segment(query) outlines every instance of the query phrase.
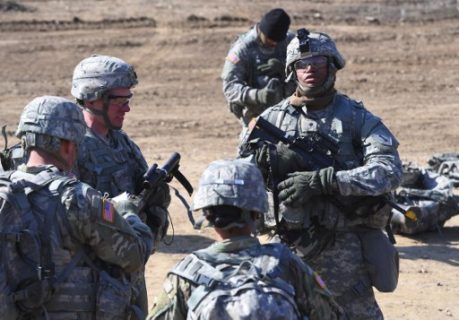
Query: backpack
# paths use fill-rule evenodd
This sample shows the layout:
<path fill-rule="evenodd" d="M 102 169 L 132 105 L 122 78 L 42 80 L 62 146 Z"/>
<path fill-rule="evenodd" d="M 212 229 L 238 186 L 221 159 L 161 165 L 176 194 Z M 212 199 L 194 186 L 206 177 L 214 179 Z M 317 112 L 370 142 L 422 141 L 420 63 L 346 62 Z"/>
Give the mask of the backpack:
<path fill-rule="evenodd" d="M 199 320 L 216 319 L 223 320 L 228 319 L 302 319 L 295 301 L 295 291 L 292 285 L 279 277 L 280 258 L 288 248 L 278 244 L 270 244 L 256 247 L 258 252 L 244 251 L 240 254 L 215 253 L 211 254 L 204 249 L 189 255 L 170 272 L 189 281 L 196 287 L 187 301 L 188 307 L 187 319 Z"/>
<path fill-rule="evenodd" d="M 423 168 L 416 167 L 411 164 L 404 164 L 402 181 L 401 185 L 394 193 L 396 203 L 403 208 L 415 212 L 417 218 L 416 222 L 406 219 L 397 211 L 393 209 L 392 224 L 393 228 L 397 233 L 408 234 L 414 234 L 427 231 L 439 230 L 449 218 L 459 213 L 459 206 L 457 196 L 454 195 L 454 185 L 451 179 L 447 177 Z"/>
<path fill-rule="evenodd" d="M 53 284 L 64 279 L 82 257 L 78 255 L 63 269 L 59 275 L 55 275 L 53 262 L 51 256 L 51 231 L 59 227 L 56 215 L 60 203 L 59 192 L 60 187 L 74 180 L 66 177 L 58 178 L 48 171 L 44 171 L 34 176 L 32 180 L 22 180 L 12 181 L 12 175 L 24 175 L 30 179 L 30 175 L 16 171 L 17 172 L 8 171 L 0 174 L 0 312 L 3 320 L 16 319 L 40 314 L 46 311 L 43 306 L 51 297 L 53 292 Z M 45 188 L 52 195 L 52 199 L 42 204 L 41 208 L 32 207 L 29 199 L 36 192 Z"/>

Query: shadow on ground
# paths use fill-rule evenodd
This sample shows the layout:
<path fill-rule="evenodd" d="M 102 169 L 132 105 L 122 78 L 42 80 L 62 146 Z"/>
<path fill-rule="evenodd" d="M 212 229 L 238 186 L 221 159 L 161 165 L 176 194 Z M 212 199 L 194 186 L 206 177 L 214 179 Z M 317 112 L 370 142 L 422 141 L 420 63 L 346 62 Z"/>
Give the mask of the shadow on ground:
<path fill-rule="evenodd" d="M 441 228 L 441 232 L 436 231 L 424 233 L 414 236 L 407 237 L 420 243 L 422 245 L 417 244 L 413 246 L 396 246 L 402 259 L 416 260 L 421 259 L 428 259 L 446 263 L 455 266 L 459 266 L 459 249 L 452 247 L 456 246 L 459 241 L 459 226 L 453 226 L 449 227 Z"/>

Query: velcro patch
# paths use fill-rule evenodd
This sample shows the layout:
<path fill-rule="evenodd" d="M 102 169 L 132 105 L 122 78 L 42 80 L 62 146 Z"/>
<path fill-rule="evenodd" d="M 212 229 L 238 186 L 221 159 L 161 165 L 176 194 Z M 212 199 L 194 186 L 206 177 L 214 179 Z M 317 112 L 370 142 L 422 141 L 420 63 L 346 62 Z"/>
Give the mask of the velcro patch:
<path fill-rule="evenodd" d="M 102 214 L 102 220 L 108 223 L 113 224 L 115 220 L 115 217 L 114 208 L 111 202 L 106 200 L 107 199 L 103 199 Z"/>
<path fill-rule="evenodd" d="M 234 64 L 237 64 L 240 60 L 238 56 L 233 53 L 229 53 L 227 57 L 226 56 L 226 60 Z"/>

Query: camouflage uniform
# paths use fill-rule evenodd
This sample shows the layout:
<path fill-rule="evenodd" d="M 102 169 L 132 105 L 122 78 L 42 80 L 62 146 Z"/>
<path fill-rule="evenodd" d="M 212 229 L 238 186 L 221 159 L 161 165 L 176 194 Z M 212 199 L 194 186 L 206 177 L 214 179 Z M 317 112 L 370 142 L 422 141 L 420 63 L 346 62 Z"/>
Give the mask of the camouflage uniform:
<path fill-rule="evenodd" d="M 107 137 L 101 137 L 88 127 L 85 136 L 80 146 L 79 154 L 75 171 L 80 180 L 90 185 L 99 191 L 113 197 L 125 192 L 136 194 L 141 186 L 142 178 L 148 166 L 138 146 L 121 129 L 112 127 L 109 120 L 105 119 L 106 126 L 110 129 Z M 103 97 L 108 90 L 118 88 L 130 88 L 137 84 L 137 77 L 133 67 L 122 60 L 114 57 L 96 55 L 82 60 L 75 68 L 72 85 L 72 94 L 82 105 L 84 101 L 91 101 Z M 132 275 L 133 281 L 138 289 L 138 303 L 146 315 L 148 311 L 148 300 L 143 268 L 138 274 Z M 160 204 L 155 204 L 149 207 L 150 212 L 156 212 L 167 217 L 167 208 L 170 201 L 169 190 L 165 184 L 166 201 Z M 83 107 L 87 112 L 94 113 L 90 108 Z M 146 215 L 141 212 L 141 217 L 145 221 Z M 160 238 L 156 234 L 154 238 Z"/>
<path fill-rule="evenodd" d="M 409 165 L 404 165 L 404 172 L 401 185 L 395 192 L 395 201 L 403 208 L 412 212 L 416 215 L 416 221 L 407 218 L 395 209 L 392 210 L 392 227 L 394 232 L 408 235 L 429 231 L 440 230 L 444 223 L 453 216 L 459 214 L 459 206 L 456 197 L 453 192 L 453 181 L 447 177 L 431 171 Z"/>
<path fill-rule="evenodd" d="M 54 266 L 51 276 L 56 276 L 53 293 L 43 306 L 48 314 L 36 315 L 33 319 L 130 319 L 128 308 L 131 304 L 132 288 L 124 278 L 115 278 L 112 272 L 117 268 L 127 273 L 136 272 L 145 265 L 153 246 L 153 236 L 150 230 L 132 210 L 120 211 L 116 209 L 117 204 L 102 196 L 99 192 L 87 185 L 69 177 L 53 165 L 44 165 L 35 167 L 23 167 L 24 171 L 14 171 L 9 178 L 15 185 L 30 188 L 28 199 L 34 213 L 46 223 L 47 238 L 50 242 L 49 253 Z M 81 111 L 76 105 L 66 99 L 54 97 L 42 97 L 34 100 L 27 106 L 22 115 L 17 134 L 22 140 L 27 150 L 32 147 L 44 150 L 58 158 L 59 139 L 66 139 L 78 143 L 83 138 L 85 125 Z M 61 273 L 70 264 L 74 264 L 63 277 Z M 46 218 L 51 213 L 55 213 L 47 223 Z M 1 207 L 9 204 L 1 200 Z M 112 265 L 113 269 L 106 269 L 107 264 Z M 35 189 L 39 185 L 48 187 Z M 10 276 L 19 279 L 21 275 Z"/>
<path fill-rule="evenodd" d="M 121 130 L 111 130 L 109 133 L 108 141 L 100 137 L 89 129 L 87 129 L 85 136 L 80 146 L 77 167 L 77 174 L 80 180 L 90 185 L 102 193 L 107 193 L 111 196 L 116 196 L 123 192 L 127 192 L 133 194 L 137 192 L 136 188 L 141 184 L 143 176 L 147 169 L 147 164 L 138 146 Z"/>
<path fill-rule="evenodd" d="M 367 210 L 366 214 L 345 211 L 356 203 L 351 196 L 377 196 L 390 192 L 399 185 L 401 174 L 401 164 L 397 150 L 398 142 L 381 120 L 364 108 L 363 104 L 333 90 L 334 72 L 344 66 L 344 60 L 329 37 L 321 33 L 310 33 L 308 47 L 310 52 L 300 54 L 298 37 L 292 40 L 288 48 L 287 69 L 286 73 L 294 73 L 293 66 L 294 62 L 306 56 L 317 55 L 329 56 L 329 69 L 332 73 L 331 79 L 327 79 L 325 83 L 331 93 L 329 102 L 326 107 L 318 110 L 307 107 L 308 102 L 303 101 L 295 95 L 279 104 L 265 111 L 261 117 L 283 130 L 290 139 L 302 137 L 308 138 L 318 133 L 334 142 L 338 147 L 338 153 L 334 155 L 335 172 L 333 197 L 342 204 L 337 206 L 328 195 L 313 196 L 303 205 L 298 208 L 280 206 L 280 213 L 283 217 L 288 233 L 297 234 L 291 240 L 297 253 L 304 256 L 305 261 L 324 278 L 330 290 L 350 319 L 382 319 L 383 317 L 374 297 L 367 266 L 362 250 L 362 242 L 358 230 L 381 229 L 388 223 L 390 208 L 385 206 L 376 212 L 368 212 L 372 209 L 357 208 L 358 211 Z M 304 162 L 293 171 L 302 171 L 319 170 L 331 165 L 319 162 L 318 158 L 311 158 L 313 168 L 308 168 Z M 317 254 L 311 254 L 311 242 L 325 247 Z"/>
<path fill-rule="evenodd" d="M 261 46 L 256 25 L 249 31 L 241 35 L 231 47 L 227 55 L 221 77 L 223 80 L 223 91 L 231 111 L 241 120 L 241 123 L 245 128 L 251 119 L 259 115 L 260 111 L 256 111 L 266 109 L 270 105 L 258 105 L 252 97 L 258 89 L 264 88 L 272 77 L 260 73 L 257 69 L 257 67 L 268 62 L 269 59 L 275 58 L 284 63 L 286 58 L 286 49 L 289 42 L 294 37 L 294 33 L 288 32 L 286 39 L 278 43 L 275 48 L 265 48 Z M 290 95 L 294 91 L 294 87 L 286 85 L 282 95 L 278 97 L 277 102 Z M 286 77 L 280 77 L 281 84 L 282 86 Z"/>
<path fill-rule="evenodd" d="M 283 244 L 271 244 L 261 245 L 257 239 L 247 234 L 217 242 L 205 249 L 199 250 L 184 258 L 169 274 L 163 286 L 164 290 L 157 299 L 148 319 L 185 319 L 190 316 L 189 312 L 190 296 L 197 290 L 196 286 L 187 279 L 177 275 L 176 270 L 184 270 L 188 268 L 193 272 L 199 271 L 189 261 L 195 257 L 199 258 L 198 266 L 203 260 L 220 270 L 229 271 L 227 262 L 242 259 L 265 261 L 255 266 L 260 273 L 262 279 L 274 278 L 284 281 L 294 289 L 294 301 L 301 315 L 309 319 L 338 319 L 342 315 L 340 307 L 332 300 L 322 280 Z M 197 210 L 214 206 L 230 206 L 239 208 L 243 210 L 242 217 L 222 228 L 243 227 L 254 222 L 253 218 L 248 218 L 243 212 L 263 212 L 267 210 L 267 199 L 261 174 L 254 165 L 242 160 L 214 161 L 203 174 L 200 181 L 200 187 L 194 197 L 193 208 Z M 288 308 L 277 310 L 261 306 L 256 310 L 257 315 L 252 314 L 244 315 L 243 310 L 225 309 L 225 316 L 215 317 L 221 319 L 244 319 L 248 317 L 260 319 L 295 319 L 298 314 L 288 314 Z M 263 304 L 259 300 L 251 304 Z"/>
<path fill-rule="evenodd" d="M 283 255 L 278 265 L 267 265 L 260 273 L 265 274 L 276 271 L 283 280 L 294 286 L 296 297 L 296 302 L 301 314 L 308 315 L 308 319 L 339 319 L 339 309 L 331 300 L 328 292 L 321 279 L 308 267 L 298 258 L 288 250 L 284 250 Z M 191 294 L 194 288 L 188 281 L 170 273 L 163 285 L 163 291 L 156 301 L 154 306 L 147 319 L 186 319 L 188 310 L 187 301 Z M 246 236 L 218 242 L 203 250 L 208 254 L 215 255 L 221 253 L 227 253 L 231 256 L 237 257 L 249 255 L 256 258 L 262 252 L 268 256 L 274 254 L 266 251 L 256 238 Z M 278 250 L 282 250 L 283 244 L 271 244 L 266 246 L 273 251 Z M 289 319 L 288 315 L 284 314 L 284 319 Z"/>

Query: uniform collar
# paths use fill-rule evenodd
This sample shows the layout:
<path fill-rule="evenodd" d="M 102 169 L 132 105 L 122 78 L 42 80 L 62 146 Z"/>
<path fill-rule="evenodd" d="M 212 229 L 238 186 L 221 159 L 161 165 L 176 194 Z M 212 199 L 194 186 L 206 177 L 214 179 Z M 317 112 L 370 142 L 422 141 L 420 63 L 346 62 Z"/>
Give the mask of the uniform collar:
<path fill-rule="evenodd" d="M 231 252 L 244 250 L 249 248 L 260 244 L 259 240 L 255 237 L 249 236 L 241 236 L 237 237 L 231 238 L 216 242 L 209 247 L 209 251 L 219 253 L 217 252 L 222 252 L 227 253 Z"/>

